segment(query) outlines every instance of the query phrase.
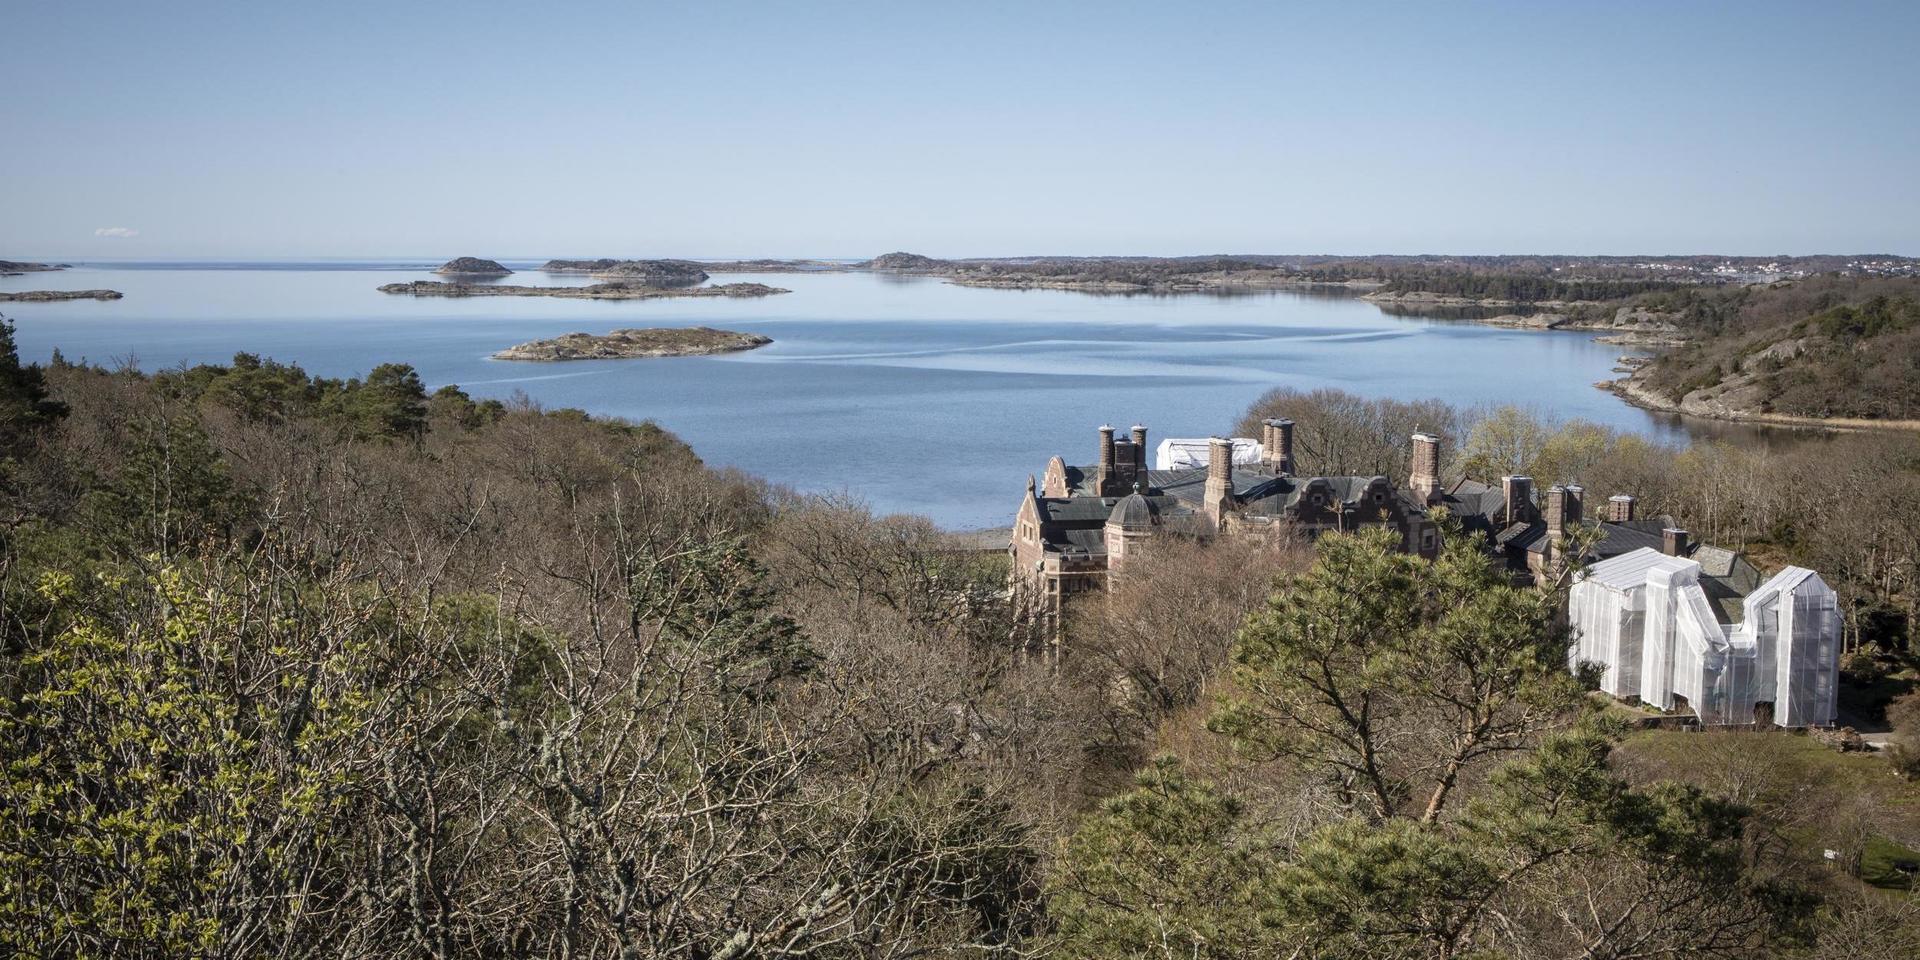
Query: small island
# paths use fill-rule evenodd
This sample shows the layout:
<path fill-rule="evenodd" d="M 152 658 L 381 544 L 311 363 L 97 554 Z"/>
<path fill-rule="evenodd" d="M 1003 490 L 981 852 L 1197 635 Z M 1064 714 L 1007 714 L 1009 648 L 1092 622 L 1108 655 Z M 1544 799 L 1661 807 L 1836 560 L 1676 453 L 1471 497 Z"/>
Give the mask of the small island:
<path fill-rule="evenodd" d="M 911 271 L 930 272 L 940 270 L 949 266 L 949 262 L 913 253 L 897 251 L 874 257 L 860 265 L 866 269 L 878 271 Z"/>
<path fill-rule="evenodd" d="M 65 264 L 53 264 L 4 260 L 0 260 L 0 275 L 14 275 L 32 272 L 47 272 L 63 270 L 69 267 Z"/>
<path fill-rule="evenodd" d="M 70 291 L 38 291 L 0 292 L 0 302 L 56 302 L 82 300 L 91 300 L 106 301 L 122 299 L 123 294 L 117 291 L 104 289 Z"/>
<path fill-rule="evenodd" d="M 735 297 L 757 297 L 788 293 L 786 289 L 758 283 L 733 283 L 706 287 L 668 288 L 621 283 L 603 283 L 580 287 L 546 287 L 429 281 L 414 281 L 381 285 L 378 291 L 391 294 L 451 297 L 497 296 L 543 297 L 606 300 L 635 300 L 669 298 Z"/>
<path fill-rule="evenodd" d="M 648 286 L 665 287 L 691 286 L 705 281 L 710 278 L 700 263 L 684 260 L 619 260 L 602 258 L 594 260 L 550 260 L 540 268 L 542 272 L 566 274 L 588 274 L 597 278 L 637 283 Z"/>
<path fill-rule="evenodd" d="M 493 354 L 493 359 L 548 362 L 578 360 L 615 359 L 710 355 L 750 350 L 772 342 L 771 338 L 762 335 L 700 327 L 686 328 L 641 328 L 617 329 L 601 336 L 579 332 L 520 344 Z"/>
<path fill-rule="evenodd" d="M 488 276 L 509 276 L 513 271 L 494 261 L 480 258 L 463 256 L 448 261 L 433 272 L 440 275 L 481 277 Z"/>

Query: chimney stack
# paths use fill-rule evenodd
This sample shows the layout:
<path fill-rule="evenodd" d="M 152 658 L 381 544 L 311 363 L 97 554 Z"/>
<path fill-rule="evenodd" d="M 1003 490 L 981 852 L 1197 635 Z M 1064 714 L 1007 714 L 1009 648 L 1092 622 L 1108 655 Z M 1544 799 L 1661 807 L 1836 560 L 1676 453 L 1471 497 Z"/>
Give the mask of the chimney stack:
<path fill-rule="evenodd" d="M 1134 446 L 1135 472 L 1137 482 L 1144 482 L 1148 467 L 1147 448 L 1147 429 L 1144 425 L 1136 423 L 1131 428 L 1131 438 Z"/>
<path fill-rule="evenodd" d="M 1570 526 L 1579 524 L 1584 518 L 1584 488 L 1577 484 L 1567 484 L 1566 489 L 1567 499 L 1564 523 Z"/>
<path fill-rule="evenodd" d="M 1532 478 L 1524 475 L 1510 475 L 1502 478 L 1502 482 L 1506 513 L 1506 520 L 1508 524 L 1532 522 L 1537 516 L 1536 506 L 1533 501 L 1532 492 Z"/>
<path fill-rule="evenodd" d="M 1669 556 L 1680 557 L 1686 556 L 1689 545 L 1689 534 L 1687 530 L 1676 528 L 1665 528 L 1662 532 L 1662 553 Z"/>
<path fill-rule="evenodd" d="M 1557 542 L 1563 537 L 1566 525 L 1568 496 L 1566 487 L 1556 484 L 1549 488 L 1546 499 L 1545 519 L 1548 539 Z"/>
<path fill-rule="evenodd" d="M 1110 496 L 1109 488 L 1115 476 L 1114 428 L 1110 425 L 1102 425 L 1099 429 L 1099 456 L 1094 487 L 1094 496 Z"/>
<path fill-rule="evenodd" d="M 1409 485 L 1411 490 L 1425 501 L 1432 502 L 1439 490 L 1439 453 L 1440 437 L 1425 433 L 1414 433 L 1411 438 L 1413 447 L 1411 472 Z"/>
<path fill-rule="evenodd" d="M 1263 459 L 1282 475 L 1291 476 L 1295 470 L 1292 451 L 1294 423 L 1291 419 L 1268 419 L 1263 422 Z"/>
<path fill-rule="evenodd" d="M 1233 445 L 1231 440 L 1216 436 L 1209 439 L 1209 460 L 1203 504 L 1206 511 L 1215 523 L 1219 524 L 1224 514 L 1233 507 L 1234 500 L 1232 474 Z"/>
<path fill-rule="evenodd" d="M 1607 519 L 1612 522 L 1629 522 L 1635 519 L 1636 498 L 1630 495 L 1620 494 L 1609 497 L 1609 510 Z"/>

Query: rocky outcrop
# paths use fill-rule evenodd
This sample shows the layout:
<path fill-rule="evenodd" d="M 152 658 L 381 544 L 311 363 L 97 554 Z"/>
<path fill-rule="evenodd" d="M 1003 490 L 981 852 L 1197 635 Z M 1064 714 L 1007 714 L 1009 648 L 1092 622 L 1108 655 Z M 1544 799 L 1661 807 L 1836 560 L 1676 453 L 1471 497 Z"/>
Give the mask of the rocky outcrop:
<path fill-rule="evenodd" d="M 436 274 L 454 276 L 504 276 L 509 275 L 514 272 L 495 261 L 480 258 L 463 256 L 450 260 L 434 271 Z"/>
<path fill-rule="evenodd" d="M 756 297 L 787 293 L 788 290 L 757 283 L 740 283 L 688 288 L 667 288 L 621 283 L 603 283 L 580 287 L 540 287 L 516 285 L 455 283 L 432 281 L 414 281 L 381 285 L 378 290 L 385 293 L 418 296 L 462 297 L 507 296 L 610 300 L 636 300 L 670 298 L 735 297 Z"/>
<path fill-rule="evenodd" d="M 946 261 L 939 260 L 921 255 L 903 252 L 893 252 L 873 258 L 861 265 L 868 269 L 898 271 L 927 271 L 939 269 L 947 265 Z"/>
<path fill-rule="evenodd" d="M 53 264 L 0 260 L 0 275 L 10 275 L 34 272 L 48 272 L 68 269 L 68 264 Z"/>
<path fill-rule="evenodd" d="M 1627 346 L 1672 346 L 1686 342 L 1686 337 L 1678 325 L 1668 316 L 1643 309 L 1621 307 L 1611 313 L 1597 316 L 1591 310 L 1574 312 L 1549 311 L 1527 314 L 1503 314 L 1472 321 L 1485 325 L 1524 329 L 1601 332 L 1607 335 L 1594 338 L 1597 342 Z M 1391 303 L 1408 303 L 1404 300 L 1383 301 L 1371 295 L 1362 299 Z"/>
<path fill-rule="evenodd" d="M 750 350 L 772 342 L 771 338 L 760 335 L 702 327 L 687 328 L 657 328 L 617 329 L 603 335 L 576 333 L 520 344 L 494 354 L 493 359 L 549 362 L 575 360 L 614 359 L 709 355 Z"/>
<path fill-rule="evenodd" d="M 1383 304 L 1392 304 L 1461 307 L 1512 307 L 1521 305 L 1520 301 L 1497 298 L 1478 298 L 1422 291 L 1401 291 L 1380 290 L 1363 295 L 1362 299 Z M 1568 301 L 1550 301 L 1529 302 L 1530 306 L 1553 309 L 1567 307 Z"/>
<path fill-rule="evenodd" d="M 117 291 L 101 289 L 72 291 L 42 291 L 0 292 L 0 302 L 53 302 L 83 300 L 92 300 L 105 301 L 122 299 L 123 294 Z"/>
<path fill-rule="evenodd" d="M 702 265 L 693 261 L 681 260 L 628 260 L 598 259 L 594 260 L 550 260 L 539 269 L 548 273 L 587 274 L 599 278 L 658 287 L 692 286 L 710 279 Z"/>

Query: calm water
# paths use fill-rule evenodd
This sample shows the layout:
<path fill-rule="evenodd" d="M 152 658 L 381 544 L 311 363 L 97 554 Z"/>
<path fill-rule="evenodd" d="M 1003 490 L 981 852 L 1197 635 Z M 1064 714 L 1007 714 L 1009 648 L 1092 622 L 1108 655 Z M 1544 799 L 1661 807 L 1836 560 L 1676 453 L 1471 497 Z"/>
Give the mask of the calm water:
<path fill-rule="evenodd" d="M 1153 439 L 1228 431 L 1249 403 L 1272 386 L 1336 387 L 1371 396 L 1442 397 L 1460 405 L 1518 403 L 1672 439 L 1684 439 L 1684 427 L 1627 406 L 1590 384 L 1608 377 L 1621 348 L 1593 343 L 1586 334 L 1534 332 L 1389 316 L 1362 300 L 1281 292 L 1237 297 L 1098 297 L 1068 292 L 968 289 L 929 279 L 853 274 L 721 275 L 716 282 L 762 281 L 794 292 L 765 299 L 604 302 L 528 298 L 422 299 L 376 293 L 378 284 L 430 277 L 430 262 L 298 264 L 82 264 L 61 273 L 0 277 L 0 290 L 116 288 L 123 301 L 0 305 L 16 321 L 23 358 L 44 361 L 56 347 L 71 359 L 135 362 L 146 370 L 227 359 L 240 350 L 296 362 L 316 374 L 350 377 L 386 360 L 413 363 L 430 388 L 455 382 L 477 397 L 508 397 L 520 390 L 542 403 L 659 422 L 683 437 L 710 464 L 735 466 L 806 491 L 852 491 L 883 511 L 920 512 L 953 529 L 1007 524 L 1026 480 L 1055 453 L 1090 462 L 1098 424 L 1148 424 Z M 763 333 L 776 341 L 764 349 L 725 357 L 531 364 L 489 360 L 490 352 L 529 339 L 619 327 L 707 325 Z M 532 284 L 591 282 L 531 272 L 508 281 Z"/>

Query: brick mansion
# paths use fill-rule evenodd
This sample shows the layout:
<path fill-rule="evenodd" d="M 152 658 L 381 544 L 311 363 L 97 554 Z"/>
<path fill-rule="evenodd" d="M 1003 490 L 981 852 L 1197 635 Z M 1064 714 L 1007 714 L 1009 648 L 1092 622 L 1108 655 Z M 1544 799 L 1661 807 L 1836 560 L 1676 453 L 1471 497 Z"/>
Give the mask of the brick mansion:
<path fill-rule="evenodd" d="M 1158 538 L 1258 537 L 1277 544 L 1337 531 L 1383 528 L 1394 532 L 1401 550 L 1432 558 L 1439 552 L 1441 528 L 1431 514 L 1441 507 L 1469 533 L 1483 533 L 1494 562 L 1503 564 L 1515 584 L 1553 586 L 1577 543 L 1598 575 L 1573 589 L 1586 637 L 1569 657 L 1606 667 L 1608 692 L 1668 709 L 1692 707 L 1707 722 L 1753 722 L 1762 715 L 1797 725 L 1830 723 L 1838 658 L 1837 619 L 1832 591 L 1811 572 L 1793 567 L 1768 580 L 1739 552 L 1697 543 L 1669 517 L 1640 517 L 1635 496 L 1615 493 L 1590 514 L 1587 493 L 1579 484 L 1553 485 L 1540 492 L 1526 475 L 1501 477 L 1497 486 L 1469 479 L 1442 483 L 1440 437 L 1416 432 L 1405 484 L 1385 476 L 1302 476 L 1295 472 L 1293 421 L 1269 418 L 1257 439 L 1164 440 L 1149 466 L 1147 428 L 1136 424 L 1125 437 L 1100 426 L 1095 463 L 1076 467 L 1055 455 L 1038 480 L 1030 476 L 1015 517 L 1009 549 L 1014 600 L 1041 636 L 1058 637 L 1061 611 L 1079 595 L 1108 589 L 1146 544 Z M 1650 607 L 1647 588 L 1633 576 L 1660 578 Z M 1781 632 L 1782 609 L 1801 611 Z M 1765 626 L 1745 626 L 1749 614 Z"/>
<path fill-rule="evenodd" d="M 1092 466 L 1070 466 L 1059 456 L 1052 458 L 1040 480 L 1032 479 L 1018 509 L 1010 545 L 1015 588 L 1036 612 L 1052 616 L 1075 594 L 1101 589 L 1124 570 L 1129 554 L 1156 537 L 1254 536 L 1277 542 L 1372 527 L 1393 530 L 1402 550 L 1430 557 L 1438 553 L 1440 529 L 1429 512 L 1442 507 L 1469 532 L 1483 532 L 1521 583 L 1543 576 L 1552 568 L 1556 549 L 1576 527 L 1597 528 L 1598 542 L 1592 549 L 1601 559 L 1648 546 L 1687 556 L 1702 550 L 1666 519 L 1640 519 L 1633 496 L 1612 496 L 1600 517 L 1588 519 L 1585 492 L 1579 485 L 1552 486 L 1537 497 L 1530 477 L 1506 476 L 1497 488 L 1471 480 L 1442 484 L 1440 437 L 1424 433 L 1413 434 L 1411 463 L 1404 484 L 1386 476 L 1301 476 L 1295 470 L 1293 421 L 1265 420 L 1258 441 L 1209 437 L 1201 465 L 1181 463 L 1180 446 L 1197 447 L 1201 441 L 1164 441 L 1159 464 L 1148 466 L 1147 428 L 1136 424 L 1125 438 L 1106 425 L 1098 429 L 1098 459 Z"/>

